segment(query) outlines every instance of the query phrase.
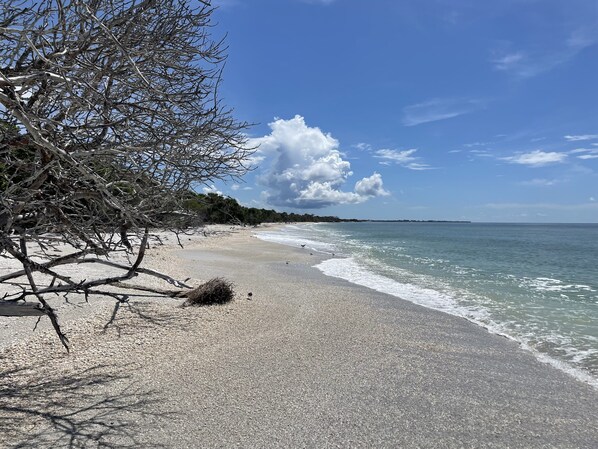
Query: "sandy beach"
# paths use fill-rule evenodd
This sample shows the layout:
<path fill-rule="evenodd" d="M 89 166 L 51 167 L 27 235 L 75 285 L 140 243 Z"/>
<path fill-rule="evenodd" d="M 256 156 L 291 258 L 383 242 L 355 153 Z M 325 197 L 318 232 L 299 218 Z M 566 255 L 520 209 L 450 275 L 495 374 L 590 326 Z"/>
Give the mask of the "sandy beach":
<path fill-rule="evenodd" d="M 598 391 L 537 359 L 513 342 L 466 321 L 324 275 L 313 267 L 323 257 L 302 249 L 262 242 L 253 235 L 254 229 L 221 227 L 216 234 L 206 238 L 201 234 L 186 237 L 184 250 L 171 241 L 150 250 L 145 265 L 196 284 L 218 275 L 235 282 L 236 301 L 220 307 L 180 308 L 181 300 L 132 297 L 128 305 L 122 306 L 111 323 L 114 300 L 92 297 L 87 305 L 78 297 L 58 309 L 72 344 L 72 353 L 67 355 L 46 322 L 32 332 L 37 318 L 0 318 L 0 447 L 164 447 L 168 448 L 375 447 L 548 447 L 593 448 L 598 446 Z"/>

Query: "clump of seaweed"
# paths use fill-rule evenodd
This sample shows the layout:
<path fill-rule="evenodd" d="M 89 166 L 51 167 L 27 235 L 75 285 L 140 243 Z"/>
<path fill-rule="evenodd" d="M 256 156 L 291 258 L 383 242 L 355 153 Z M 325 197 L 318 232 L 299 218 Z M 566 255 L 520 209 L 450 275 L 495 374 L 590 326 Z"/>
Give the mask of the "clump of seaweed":
<path fill-rule="evenodd" d="M 187 299 L 183 305 L 184 306 L 199 306 L 217 304 L 224 304 L 233 300 L 234 296 L 233 284 L 228 280 L 221 278 L 213 278 L 207 282 L 187 292 L 185 295 Z"/>

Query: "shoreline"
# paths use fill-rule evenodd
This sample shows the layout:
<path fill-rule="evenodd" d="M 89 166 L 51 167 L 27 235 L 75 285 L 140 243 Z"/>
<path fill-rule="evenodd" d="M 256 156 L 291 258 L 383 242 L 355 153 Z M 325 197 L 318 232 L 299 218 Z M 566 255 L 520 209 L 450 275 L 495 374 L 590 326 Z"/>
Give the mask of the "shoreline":
<path fill-rule="evenodd" d="M 444 302 L 430 301 L 429 298 L 438 295 L 438 291 L 428 290 L 422 286 L 412 299 L 409 294 L 404 295 L 405 286 L 409 287 L 409 284 L 403 284 L 396 280 L 366 268 L 362 265 L 355 262 L 354 255 L 350 253 L 334 256 L 329 247 L 321 247 L 322 244 L 329 245 L 319 240 L 312 240 L 304 235 L 293 235 L 297 240 L 292 240 L 287 236 L 267 235 L 259 238 L 267 242 L 279 244 L 291 247 L 296 247 L 301 243 L 313 246 L 312 250 L 328 257 L 313 266 L 325 275 L 345 280 L 353 285 L 365 287 L 370 290 L 390 295 L 400 300 L 416 304 L 427 309 L 436 311 L 460 318 L 482 328 L 491 334 L 500 336 L 515 342 L 522 349 L 531 353 L 536 359 L 545 364 L 564 372 L 578 381 L 585 383 L 598 391 L 598 377 L 580 367 L 576 367 L 565 361 L 536 349 L 523 338 L 512 333 L 498 322 L 485 320 L 474 314 L 469 309 L 454 305 L 447 307 Z M 451 298 L 447 297 L 442 300 L 451 304 Z"/>
<path fill-rule="evenodd" d="M 577 381 L 587 384 L 598 391 L 598 379 L 585 371 L 570 365 L 547 354 L 541 352 L 528 345 L 525 341 L 515 336 L 509 334 L 497 326 L 489 324 L 472 317 L 460 314 L 455 311 L 439 309 L 429 305 L 423 304 L 403 298 L 381 288 L 377 288 L 371 285 L 350 280 L 342 276 L 327 273 L 321 263 L 314 267 L 320 270 L 324 275 L 345 280 L 351 284 L 392 296 L 398 300 L 406 301 L 424 308 L 459 318 L 483 329 L 490 334 L 505 338 L 517 344 L 519 348 L 532 354 L 538 361 L 567 374 Z"/>
<path fill-rule="evenodd" d="M 97 432 L 97 421 L 123 424 L 104 427 L 103 441 L 122 442 L 129 438 L 122 428 L 133 434 L 140 445 L 229 447 L 235 445 L 256 447 L 339 446 L 367 447 L 428 446 L 544 447 L 549 446 L 594 447 L 598 440 L 593 418 L 598 412 L 598 394 L 590 387 L 541 362 L 513 342 L 490 333 L 468 321 L 328 276 L 313 267 L 321 257 L 294 248 L 258 240 L 249 228 L 218 239 L 206 239 L 183 250 L 172 248 L 153 257 L 151 264 L 168 264 L 169 270 L 198 279 L 224 275 L 236 284 L 237 299 L 227 306 L 179 309 L 173 300 L 135 300 L 135 310 L 123 310 L 114 325 L 104 330 L 105 322 L 83 319 L 74 327 L 73 352 L 69 357 L 62 353 L 58 342 L 39 335 L 0 351 L 0 395 L 25 408 L 74 417 L 80 434 Z M 68 437 L 42 418 L 23 411 L 13 414 L 0 402 L 0 419 L 7 424 L 6 448 L 24 440 L 40 444 Z M 100 397 L 117 401 L 113 410 L 88 427 L 93 409 L 83 407 L 88 399 Z M 92 373 L 111 380 L 103 384 L 81 381 L 85 393 L 64 399 L 67 379 L 87 379 Z M 27 395 L 40 381 L 57 385 L 54 394 Z"/>

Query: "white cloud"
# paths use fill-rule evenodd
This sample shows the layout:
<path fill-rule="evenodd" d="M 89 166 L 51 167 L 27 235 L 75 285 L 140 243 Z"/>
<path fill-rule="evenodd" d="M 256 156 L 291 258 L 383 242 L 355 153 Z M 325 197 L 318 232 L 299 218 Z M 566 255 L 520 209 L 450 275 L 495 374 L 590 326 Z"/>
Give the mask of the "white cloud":
<path fill-rule="evenodd" d="M 569 151 L 572 154 L 578 154 L 577 158 L 583 160 L 597 159 L 598 157 L 598 148 L 580 148 Z"/>
<path fill-rule="evenodd" d="M 469 153 L 475 157 L 484 157 L 488 158 L 490 157 L 494 157 L 494 155 L 487 150 L 485 149 L 474 149 L 469 151 Z"/>
<path fill-rule="evenodd" d="M 598 139 L 598 134 L 589 134 L 585 135 L 567 135 L 563 137 L 568 141 L 584 141 Z"/>
<path fill-rule="evenodd" d="M 371 151 L 372 149 L 371 144 L 361 142 L 353 146 L 354 147 L 362 151 Z"/>
<path fill-rule="evenodd" d="M 339 150 L 339 142 L 328 133 L 322 132 L 319 128 L 307 126 L 303 117 L 297 115 L 290 120 L 278 119 L 269 124 L 272 133 L 263 137 L 249 140 L 251 145 L 259 145 L 258 154 L 270 161 L 270 165 L 257 180 L 267 188 L 265 200 L 273 205 L 303 208 L 319 208 L 337 204 L 358 203 L 363 202 L 372 197 L 385 194 L 380 175 L 376 174 L 358 181 L 355 192 L 342 191 L 341 187 L 353 173 L 349 162 L 344 160 Z"/>
<path fill-rule="evenodd" d="M 565 161 L 567 157 L 567 153 L 551 152 L 545 152 L 540 150 L 536 150 L 528 153 L 524 153 L 508 157 L 500 158 L 511 163 L 531 166 L 536 167 L 547 165 L 555 163 L 560 163 Z"/>
<path fill-rule="evenodd" d="M 543 44 L 544 50 L 537 51 L 538 46 L 529 51 L 503 51 L 495 54 L 490 60 L 496 70 L 507 72 L 521 78 L 530 78 L 553 69 L 577 56 L 581 51 L 598 43 L 598 35 L 594 29 L 595 25 L 591 23 L 591 26 L 585 27 L 581 27 L 572 31 L 567 38 L 556 39 L 549 49 L 547 44 Z"/>
<path fill-rule="evenodd" d="M 466 148 L 470 148 L 482 146 L 485 147 L 493 144 L 496 142 L 481 142 L 478 141 L 474 142 L 462 145 Z"/>
<path fill-rule="evenodd" d="M 406 166 L 406 167 L 412 170 L 420 171 L 425 170 L 430 170 L 434 168 L 426 164 L 416 163 L 411 163 L 407 165 Z"/>
<path fill-rule="evenodd" d="M 401 151 L 394 150 L 388 149 L 380 149 L 375 152 L 377 158 L 386 159 L 391 160 L 399 164 L 405 164 L 416 160 L 416 158 L 412 156 L 418 149 L 412 149 Z"/>
<path fill-rule="evenodd" d="M 304 3 L 315 4 L 326 5 L 324 6 L 329 5 L 335 2 L 337 0 L 300 0 Z"/>
<path fill-rule="evenodd" d="M 512 53 L 503 55 L 504 56 L 494 58 L 492 61 L 494 64 L 496 69 L 500 70 L 504 70 L 506 71 L 511 70 L 517 65 L 521 63 L 525 58 L 524 52 L 519 51 L 519 52 Z"/>
<path fill-rule="evenodd" d="M 589 153 L 598 152 L 598 149 L 590 148 L 576 148 L 578 149 L 571 150 L 570 153 L 574 154 L 585 153 Z"/>
<path fill-rule="evenodd" d="M 428 101 L 407 106 L 403 110 L 403 118 L 402 123 L 406 126 L 415 126 L 420 124 L 448 119 L 473 112 L 481 108 L 484 104 L 480 100 L 472 99 L 454 99 L 446 98 L 444 99 L 433 99 Z"/>
<path fill-rule="evenodd" d="M 432 169 L 429 165 L 416 162 L 420 158 L 412 156 L 417 152 L 417 149 L 412 149 L 400 151 L 388 149 L 382 149 L 375 151 L 375 157 L 384 160 L 380 163 L 387 166 L 391 161 L 397 164 L 413 170 L 423 170 Z"/>
<path fill-rule="evenodd" d="M 521 182 L 521 185 L 529 186 L 542 187 L 547 187 L 552 186 L 559 183 L 559 181 L 555 179 L 542 179 L 536 178 L 538 179 L 534 179 L 527 181 L 525 181 Z"/>
<path fill-rule="evenodd" d="M 382 178 L 380 174 L 375 172 L 372 176 L 363 179 L 359 181 L 355 184 L 355 192 L 359 195 L 365 197 L 369 197 L 386 196 L 390 194 L 383 187 L 383 183 Z"/>
<path fill-rule="evenodd" d="M 596 210 L 598 209 L 598 203 L 589 201 L 588 203 L 570 204 L 544 203 L 489 203 L 484 206 L 487 208 L 499 210 L 518 209 L 540 209 L 562 211 L 573 211 Z"/>
<path fill-rule="evenodd" d="M 240 186 L 237 184 L 235 184 L 231 186 L 231 190 L 235 191 L 239 190 Z"/>
<path fill-rule="evenodd" d="M 231 8 L 240 4 L 240 0 L 212 0 L 212 5 L 216 7 L 221 9 L 224 8 L 224 9 Z"/>
<path fill-rule="evenodd" d="M 205 194 L 214 193 L 222 196 L 223 194 L 221 191 L 217 190 L 217 188 L 213 184 L 210 186 L 206 186 L 202 189 Z"/>

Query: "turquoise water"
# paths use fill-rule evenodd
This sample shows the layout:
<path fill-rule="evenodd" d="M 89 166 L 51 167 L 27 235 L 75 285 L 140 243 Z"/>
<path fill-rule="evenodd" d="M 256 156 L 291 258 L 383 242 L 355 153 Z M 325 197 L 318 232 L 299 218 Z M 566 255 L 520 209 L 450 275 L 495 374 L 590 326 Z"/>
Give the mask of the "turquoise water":
<path fill-rule="evenodd" d="M 305 248 L 335 255 L 316 266 L 326 274 L 391 294 L 427 307 L 464 317 L 497 333 L 519 341 L 544 361 L 552 364 L 598 387 L 598 225 L 552 224 L 466 224 L 420 223 L 337 223 L 325 224 L 290 225 L 278 231 L 259 233 L 259 238 L 295 246 L 306 244 Z"/>

